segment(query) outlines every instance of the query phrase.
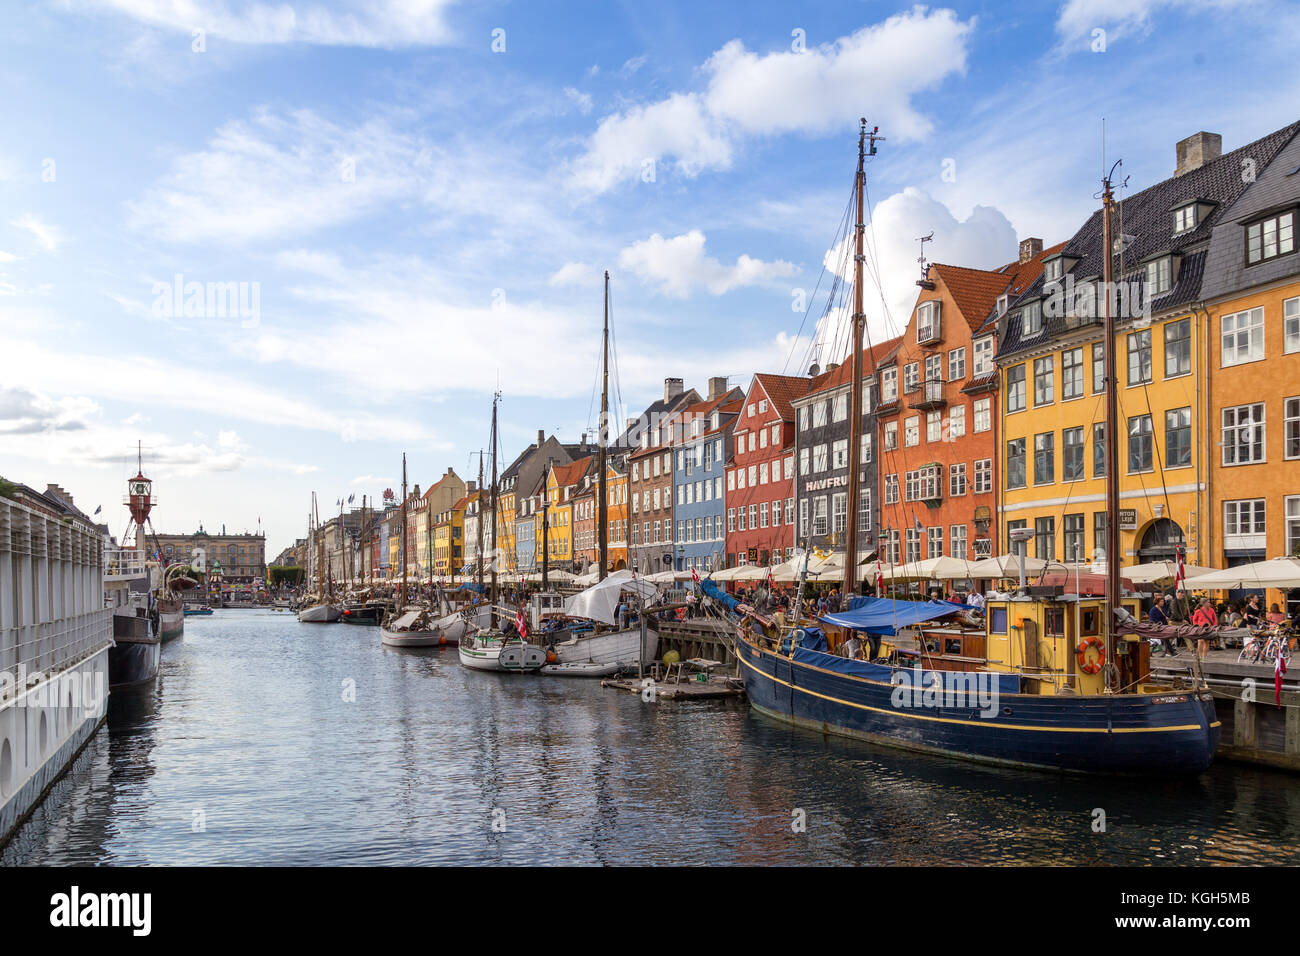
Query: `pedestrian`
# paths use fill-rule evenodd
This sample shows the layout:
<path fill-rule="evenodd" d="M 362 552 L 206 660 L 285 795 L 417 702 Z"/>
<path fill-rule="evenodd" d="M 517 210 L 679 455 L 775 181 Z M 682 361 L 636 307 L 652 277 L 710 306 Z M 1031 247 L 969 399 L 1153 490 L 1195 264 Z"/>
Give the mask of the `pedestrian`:
<path fill-rule="evenodd" d="M 1157 593 L 1152 607 L 1147 615 L 1150 622 L 1167 628 L 1170 622 L 1164 607 L 1165 599 L 1163 595 Z M 1161 639 L 1164 653 L 1166 657 L 1178 656 L 1172 640 L 1166 635 L 1162 634 Z"/>
<path fill-rule="evenodd" d="M 1267 617 L 1268 624 L 1279 625 L 1285 623 L 1287 619 L 1285 614 L 1282 613 L 1277 603 L 1271 603 Z"/>
<path fill-rule="evenodd" d="M 1192 625 L 1209 628 L 1217 627 L 1219 622 L 1218 616 L 1208 597 L 1204 597 L 1192 618 Z M 1208 656 L 1209 642 L 1208 638 L 1204 636 L 1198 636 L 1196 653 L 1198 659 L 1203 659 Z"/>
<path fill-rule="evenodd" d="M 1244 621 L 1248 627 L 1259 627 L 1263 624 L 1264 616 L 1260 602 L 1260 596 L 1257 592 L 1251 594 L 1247 602 L 1242 611 L 1242 616 Z"/>

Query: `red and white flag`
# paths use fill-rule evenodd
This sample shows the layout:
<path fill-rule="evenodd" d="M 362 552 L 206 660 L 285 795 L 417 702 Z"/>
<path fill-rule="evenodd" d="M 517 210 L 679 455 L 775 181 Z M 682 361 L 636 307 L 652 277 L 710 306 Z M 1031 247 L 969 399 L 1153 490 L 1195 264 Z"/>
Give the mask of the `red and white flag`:
<path fill-rule="evenodd" d="M 1176 565 L 1175 584 L 1176 590 L 1184 588 L 1186 579 L 1184 555 L 1182 548 L 1176 548 Z"/>
<path fill-rule="evenodd" d="M 526 639 L 527 635 L 527 622 L 524 610 L 521 606 L 517 613 L 515 621 L 517 631 L 521 639 Z"/>
<path fill-rule="evenodd" d="M 884 592 L 884 584 L 883 573 L 879 557 L 877 558 L 876 579 L 876 584 L 878 596 Z"/>
<path fill-rule="evenodd" d="M 691 575 L 694 586 L 698 589 L 700 587 L 701 581 L 697 570 L 695 567 L 691 567 Z"/>
<path fill-rule="evenodd" d="M 775 590 L 776 588 L 772 572 L 772 568 L 770 564 L 768 565 L 766 577 L 766 585 L 769 591 Z"/>
<path fill-rule="evenodd" d="M 1284 676 L 1287 670 L 1287 666 L 1280 648 L 1275 663 L 1275 700 L 1279 709 L 1281 709 L 1281 702 L 1280 697 L 1282 686 Z"/>

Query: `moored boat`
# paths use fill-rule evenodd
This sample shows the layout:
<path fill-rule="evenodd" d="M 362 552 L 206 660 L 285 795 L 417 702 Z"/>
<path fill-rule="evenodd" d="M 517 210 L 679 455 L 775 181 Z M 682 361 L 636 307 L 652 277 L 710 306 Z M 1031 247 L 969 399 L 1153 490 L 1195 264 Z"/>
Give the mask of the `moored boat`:
<path fill-rule="evenodd" d="M 213 614 L 214 612 L 212 608 L 206 605 L 190 603 L 186 603 L 183 610 L 184 616 L 204 616 Z"/>
<path fill-rule="evenodd" d="M 535 595 L 533 634 L 547 649 L 547 664 L 540 670 L 547 675 L 603 677 L 653 661 L 658 647 L 658 633 L 648 625 L 643 629 L 639 618 L 634 621 L 626 602 L 629 595 L 640 604 L 647 604 L 657 597 L 656 586 L 626 570 L 621 570 L 568 599 L 564 605 L 564 615 L 578 624 L 545 631 L 540 611 L 545 595 Z"/>
<path fill-rule="evenodd" d="M 506 635 L 496 632 L 481 632 L 475 635 L 463 637 L 458 648 L 460 663 L 470 669 L 499 672 L 522 673 L 538 671 L 546 662 L 546 653 L 541 647 L 523 641 L 516 635 Z"/>

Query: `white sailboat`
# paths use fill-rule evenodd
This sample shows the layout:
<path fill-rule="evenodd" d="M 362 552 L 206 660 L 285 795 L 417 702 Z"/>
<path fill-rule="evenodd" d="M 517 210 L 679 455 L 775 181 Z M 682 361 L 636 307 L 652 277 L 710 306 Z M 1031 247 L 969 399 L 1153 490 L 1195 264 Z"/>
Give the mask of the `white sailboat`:
<path fill-rule="evenodd" d="M 318 547 L 309 550 L 309 564 L 314 560 L 320 595 L 309 596 L 298 613 L 298 621 L 305 623 L 332 623 L 340 621 L 342 617 L 342 610 L 333 601 L 332 575 L 322 572 L 323 556 L 319 553 L 323 545 L 319 533 L 319 519 L 315 493 L 313 492 L 313 500 L 312 513 L 309 517 L 309 541 L 314 533 Z M 309 584 L 311 570 L 309 567 Z"/>
<path fill-rule="evenodd" d="M 593 630 L 564 629 L 537 635 L 544 641 L 549 635 L 559 638 L 547 644 L 548 663 L 541 668 L 541 673 L 556 676 L 606 677 L 654 660 L 658 646 L 658 634 L 642 618 L 630 627 L 626 615 L 620 616 L 618 610 L 625 592 L 633 593 L 642 609 L 657 597 L 657 586 L 627 570 L 621 570 L 565 601 L 566 616 L 592 622 Z"/>

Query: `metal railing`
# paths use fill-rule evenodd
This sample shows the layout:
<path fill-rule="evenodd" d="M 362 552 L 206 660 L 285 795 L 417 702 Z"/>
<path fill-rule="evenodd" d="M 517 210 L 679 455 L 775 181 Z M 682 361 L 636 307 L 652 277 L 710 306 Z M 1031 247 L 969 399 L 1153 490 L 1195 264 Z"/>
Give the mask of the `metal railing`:
<path fill-rule="evenodd" d="M 56 674 L 111 645 L 113 630 L 113 608 L 105 608 L 45 623 L 0 629 L 0 674 L 8 673 L 12 679 L 0 680 L 0 704 L 27 689 L 18 683 L 30 684 L 35 676 Z"/>
<path fill-rule="evenodd" d="M 105 548 L 104 553 L 104 577 L 107 581 L 141 577 L 146 573 L 146 566 L 144 553 L 136 549 L 115 549 Z"/>

